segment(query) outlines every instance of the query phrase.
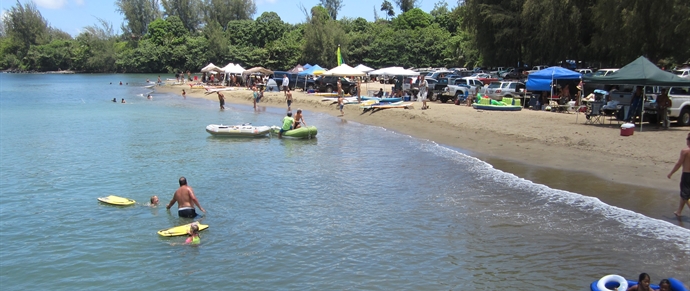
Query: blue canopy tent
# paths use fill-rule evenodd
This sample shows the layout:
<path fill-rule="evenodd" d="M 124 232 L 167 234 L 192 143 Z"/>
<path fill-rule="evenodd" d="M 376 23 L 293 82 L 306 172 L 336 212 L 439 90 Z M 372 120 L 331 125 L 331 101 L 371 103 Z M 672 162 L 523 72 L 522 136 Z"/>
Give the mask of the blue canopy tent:
<path fill-rule="evenodd" d="M 308 63 L 304 65 L 303 66 L 304 69 L 308 69 L 312 67 L 313 66 Z"/>
<path fill-rule="evenodd" d="M 553 80 L 569 80 L 580 79 L 583 75 L 581 73 L 570 70 L 560 67 L 554 66 L 532 73 L 528 75 L 528 79 L 526 85 L 526 90 L 539 91 L 551 91 Z"/>
<path fill-rule="evenodd" d="M 300 76 L 304 76 L 305 89 L 307 85 L 307 76 L 314 75 L 315 75 L 315 72 L 320 71 L 320 73 L 327 71 L 327 70 L 321 67 L 317 64 L 316 64 L 303 71 L 298 73 L 297 75 Z M 305 67 L 306 69 L 306 65 L 302 67 Z"/>
<path fill-rule="evenodd" d="M 528 79 L 526 83 L 526 90 L 537 91 L 547 91 L 551 92 L 551 96 L 553 96 L 553 86 L 554 80 L 574 80 L 581 79 L 582 75 L 581 73 L 577 72 L 557 66 L 553 66 L 530 74 L 528 75 Z M 578 96 L 578 104 L 581 104 L 580 96 Z"/>

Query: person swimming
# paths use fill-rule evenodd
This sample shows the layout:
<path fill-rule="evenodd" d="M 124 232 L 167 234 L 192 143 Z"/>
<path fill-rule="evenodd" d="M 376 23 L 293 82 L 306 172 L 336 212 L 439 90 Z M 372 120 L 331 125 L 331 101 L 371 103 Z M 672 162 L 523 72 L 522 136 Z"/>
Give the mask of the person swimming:
<path fill-rule="evenodd" d="M 190 226 L 189 237 L 186 239 L 185 244 L 189 244 L 196 245 L 200 244 L 199 227 L 196 223 L 195 223 Z"/>
<path fill-rule="evenodd" d="M 150 198 L 150 206 L 154 206 L 158 205 L 159 201 L 159 198 L 155 195 Z"/>

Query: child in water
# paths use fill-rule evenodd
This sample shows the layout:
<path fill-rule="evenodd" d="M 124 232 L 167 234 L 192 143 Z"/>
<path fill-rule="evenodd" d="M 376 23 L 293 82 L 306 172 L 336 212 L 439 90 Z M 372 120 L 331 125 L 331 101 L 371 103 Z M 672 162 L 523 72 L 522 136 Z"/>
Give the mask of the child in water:
<path fill-rule="evenodd" d="M 641 273 L 638 278 L 638 284 L 632 286 L 627 289 L 627 291 L 650 291 L 655 290 L 650 287 L 651 280 L 650 277 L 647 273 Z"/>
<path fill-rule="evenodd" d="M 150 206 L 157 206 L 159 202 L 159 198 L 155 195 L 150 198 Z"/>
<path fill-rule="evenodd" d="M 199 229 L 198 225 L 195 223 L 190 226 L 189 237 L 186 239 L 185 244 L 189 244 L 196 245 L 200 244 Z"/>

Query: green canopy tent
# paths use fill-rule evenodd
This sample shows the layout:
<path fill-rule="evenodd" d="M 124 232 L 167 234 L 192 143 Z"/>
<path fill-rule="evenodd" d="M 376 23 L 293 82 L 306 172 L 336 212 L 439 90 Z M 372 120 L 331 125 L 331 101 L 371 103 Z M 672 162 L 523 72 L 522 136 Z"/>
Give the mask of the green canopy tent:
<path fill-rule="evenodd" d="M 677 86 L 686 87 L 690 86 L 690 80 L 686 79 L 660 69 L 646 58 L 642 56 L 628 64 L 613 74 L 606 76 L 584 76 L 582 80 L 586 83 L 613 85 L 630 85 L 653 86 Z M 640 106 L 640 116 L 643 117 L 642 111 L 645 105 Z M 640 123 L 640 132 L 642 129 L 642 117 Z"/>

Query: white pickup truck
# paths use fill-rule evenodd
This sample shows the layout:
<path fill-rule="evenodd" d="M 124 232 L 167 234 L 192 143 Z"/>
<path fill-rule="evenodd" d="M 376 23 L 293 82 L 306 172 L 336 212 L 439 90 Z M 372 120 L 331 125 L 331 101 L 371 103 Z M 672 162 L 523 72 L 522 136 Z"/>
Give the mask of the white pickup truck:
<path fill-rule="evenodd" d="M 481 81 L 473 79 L 459 78 L 461 79 L 454 79 L 451 84 L 448 84 L 439 95 L 439 98 L 443 104 L 450 100 L 454 101 L 459 99 L 461 100 L 465 100 L 469 94 L 473 94 L 483 83 Z"/>
<path fill-rule="evenodd" d="M 672 102 L 672 105 L 670 109 L 670 113 L 668 116 L 670 120 L 676 120 L 679 125 L 684 126 L 690 126 L 690 88 L 684 87 L 670 87 L 668 91 L 669 96 Z M 656 115 L 656 102 L 645 103 L 645 120 L 649 120 L 651 124 L 659 122 Z M 648 89 L 647 96 L 653 96 L 655 101 L 660 89 L 658 87 L 654 87 L 651 91 Z"/>

